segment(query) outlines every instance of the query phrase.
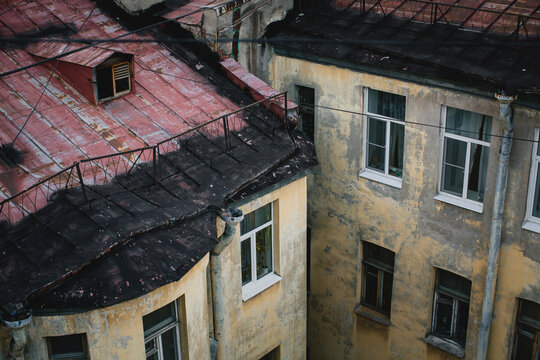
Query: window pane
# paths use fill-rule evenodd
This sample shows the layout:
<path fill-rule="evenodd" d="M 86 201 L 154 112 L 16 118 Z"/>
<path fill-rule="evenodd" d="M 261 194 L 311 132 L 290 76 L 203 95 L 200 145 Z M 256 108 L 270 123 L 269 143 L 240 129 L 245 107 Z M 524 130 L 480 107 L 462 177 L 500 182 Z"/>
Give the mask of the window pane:
<path fill-rule="evenodd" d="M 453 108 L 447 106 L 446 123 L 445 131 L 450 133 L 467 137 L 474 139 L 490 142 L 490 138 L 492 117 L 486 115 Z"/>
<path fill-rule="evenodd" d="M 483 202 L 485 185 L 487 171 L 489 152 L 489 148 L 487 147 L 475 144 L 471 144 L 470 159 L 470 165 L 468 185 L 467 198 L 476 201 Z"/>
<path fill-rule="evenodd" d="M 377 265 L 379 265 L 386 270 L 392 271 L 394 266 L 394 260 L 395 254 L 391 251 L 382 247 L 367 242 L 363 242 L 363 255 L 364 259 Z"/>
<path fill-rule="evenodd" d="M 177 328 L 173 326 L 173 328 L 162 334 L 161 338 L 163 350 L 163 360 L 176 360 L 179 358 L 175 355 L 179 353 L 177 346 L 177 342 L 176 338 L 177 334 Z"/>
<path fill-rule="evenodd" d="M 382 295 L 382 305 L 381 307 L 383 311 L 389 314 L 390 312 L 391 302 L 392 296 L 392 292 L 393 274 L 388 272 L 384 272 L 383 278 Z"/>
<path fill-rule="evenodd" d="M 376 308 L 377 306 L 378 279 L 378 269 L 368 264 L 364 264 L 364 286 L 363 299 L 364 303 Z"/>
<path fill-rule="evenodd" d="M 448 296 L 438 293 L 438 299 L 435 306 L 436 306 L 435 313 L 436 313 L 435 326 L 434 332 L 442 336 L 451 337 L 452 312 L 453 310 L 452 302 L 452 298 Z"/>
<path fill-rule="evenodd" d="M 534 193 L 534 199 L 532 211 L 532 216 L 536 217 L 540 217 L 540 166 L 539 164 L 537 171 L 536 177 L 536 181 Z M 538 148 L 540 149 L 540 145 Z"/>
<path fill-rule="evenodd" d="M 300 127 L 301 131 L 305 134 L 312 140 L 314 139 L 314 90 L 315 89 L 301 86 L 298 86 L 298 96 L 299 102 L 298 106 L 300 121 Z"/>
<path fill-rule="evenodd" d="M 369 112 L 401 120 L 405 120 L 405 96 L 398 95 L 376 90 L 368 89 L 368 110 Z"/>
<path fill-rule="evenodd" d="M 445 138 L 445 144 L 443 165 L 442 184 L 441 189 L 459 196 L 462 196 L 464 177 L 464 170 L 467 145 L 465 142 L 449 138 Z"/>
<path fill-rule="evenodd" d="M 540 322 L 540 304 L 532 302 L 532 301 L 525 300 L 521 300 L 521 315 L 530 318 L 539 322 Z"/>
<path fill-rule="evenodd" d="M 389 170 L 389 174 L 398 177 L 402 178 L 403 166 L 403 157 L 404 135 L 404 124 L 390 123 L 390 129 Z"/>
<path fill-rule="evenodd" d="M 261 230 L 256 233 L 256 244 L 257 270 L 257 279 L 259 279 L 272 271 L 272 226 L 269 226 Z"/>
<path fill-rule="evenodd" d="M 176 316 L 174 302 L 173 302 L 147 315 L 143 316 L 143 325 L 145 333 L 149 333 L 157 327 L 161 327 L 173 322 L 176 321 Z"/>
<path fill-rule="evenodd" d="M 465 344 L 466 338 L 467 328 L 468 322 L 469 304 L 465 302 L 458 301 L 458 309 L 457 318 L 456 331 L 455 338 L 457 342 L 463 345 Z"/>
<path fill-rule="evenodd" d="M 54 337 L 50 337 L 49 339 L 51 350 L 52 355 L 73 354 L 74 358 L 80 358 L 84 359 L 83 338 L 84 335 L 80 334 L 73 335 L 61 336 Z"/>
<path fill-rule="evenodd" d="M 516 350 L 514 360 L 532 360 L 532 356 L 534 343 L 533 339 L 530 338 L 521 334 L 517 334 Z"/>
<path fill-rule="evenodd" d="M 386 121 L 383 121 L 372 118 L 369 118 L 368 123 L 368 167 L 375 169 L 380 170 L 384 172 L 385 168 L 385 153 L 386 131 Z"/>
<path fill-rule="evenodd" d="M 272 210 L 271 203 L 270 203 L 250 213 L 245 215 L 244 219 L 241 223 L 241 233 L 242 235 L 268 222 L 272 219 L 272 215 L 271 210 Z"/>
<path fill-rule="evenodd" d="M 107 66 L 106 68 L 98 69 L 96 73 L 97 80 L 98 94 L 98 99 L 102 99 L 114 96 L 113 89 L 112 68 Z"/>
<path fill-rule="evenodd" d="M 437 269 L 437 288 L 439 288 L 456 294 L 468 300 L 470 296 L 471 286 L 471 281 L 467 279 L 444 270 Z"/>
<path fill-rule="evenodd" d="M 242 279 L 242 286 L 252 281 L 251 264 L 251 239 L 249 238 L 241 242 L 241 257 Z"/>
<path fill-rule="evenodd" d="M 153 355 L 149 355 L 145 358 L 148 360 L 159 360 L 157 351 L 156 353 L 152 354 Z"/>

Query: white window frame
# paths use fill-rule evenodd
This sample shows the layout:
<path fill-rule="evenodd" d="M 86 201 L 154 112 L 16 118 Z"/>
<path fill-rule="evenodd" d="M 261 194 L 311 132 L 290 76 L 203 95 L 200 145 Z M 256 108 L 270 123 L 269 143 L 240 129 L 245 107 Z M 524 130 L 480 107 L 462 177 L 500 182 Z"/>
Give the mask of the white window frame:
<path fill-rule="evenodd" d="M 401 189 L 402 187 L 402 178 L 397 177 L 389 174 L 390 128 L 390 123 L 396 123 L 405 126 L 405 121 L 369 112 L 368 110 L 369 98 L 369 87 L 363 87 L 363 119 L 364 123 L 363 130 L 363 158 L 362 169 L 358 176 L 371 180 L 383 183 L 390 186 Z M 370 168 L 368 166 L 368 136 L 369 118 L 373 118 L 386 122 L 385 151 L 385 169 L 384 173 Z M 383 91 L 381 90 L 371 89 L 375 91 Z"/>
<path fill-rule="evenodd" d="M 251 282 L 242 285 L 242 295 L 243 301 L 246 301 L 273 285 L 281 280 L 281 277 L 274 272 L 275 266 L 274 237 L 274 205 L 272 201 L 270 205 L 271 220 L 240 236 L 240 244 L 244 241 L 250 241 L 251 259 Z M 256 233 L 271 225 L 271 252 L 272 254 L 271 271 L 258 280 L 257 278 Z M 266 205 L 265 205 L 253 210 L 253 212 Z"/>
<path fill-rule="evenodd" d="M 474 139 L 459 135 L 448 133 L 445 130 L 447 117 L 447 105 L 442 105 L 441 116 L 442 122 L 441 131 L 440 158 L 438 189 L 438 194 L 434 199 L 441 201 L 467 209 L 479 213 L 483 213 L 483 203 L 473 200 L 467 199 L 467 194 L 470 166 L 470 158 L 471 144 L 475 144 L 483 146 L 491 147 L 489 142 Z M 442 190 L 443 172 L 443 163 L 445 156 L 445 138 L 449 138 L 465 142 L 467 143 L 464 174 L 462 191 L 462 195 L 460 196 L 446 192 Z"/>
<path fill-rule="evenodd" d="M 535 130 L 531 161 L 531 167 L 529 181 L 527 200 L 525 220 L 522 227 L 527 230 L 535 232 L 540 233 L 540 218 L 532 216 L 532 210 L 534 203 L 534 199 L 537 176 L 538 167 L 540 162 L 540 156 L 537 155 L 540 129 L 536 128 Z"/>
<path fill-rule="evenodd" d="M 175 338 L 178 352 L 176 354 L 178 360 L 182 360 L 182 352 L 180 338 L 180 331 L 178 311 L 178 302 L 173 300 L 174 306 L 174 310 L 175 320 L 171 323 L 163 326 L 163 322 L 146 331 L 144 335 L 144 344 L 145 344 L 151 341 L 156 340 L 156 348 L 149 351 L 145 353 L 145 359 L 152 355 L 156 353 L 158 354 L 158 360 L 163 360 L 163 348 L 162 344 L 161 335 L 173 328 L 176 328 L 176 332 Z"/>

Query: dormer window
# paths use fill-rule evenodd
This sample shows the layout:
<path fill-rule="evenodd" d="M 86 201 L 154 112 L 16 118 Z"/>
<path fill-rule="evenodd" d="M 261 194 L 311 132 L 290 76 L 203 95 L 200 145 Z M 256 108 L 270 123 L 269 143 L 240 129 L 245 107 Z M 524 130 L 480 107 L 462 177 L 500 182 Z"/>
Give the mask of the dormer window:
<path fill-rule="evenodd" d="M 131 88 L 131 61 L 124 58 L 117 58 L 112 58 L 102 64 L 96 68 L 97 92 L 98 101 L 104 100 L 122 95 L 130 92 Z"/>

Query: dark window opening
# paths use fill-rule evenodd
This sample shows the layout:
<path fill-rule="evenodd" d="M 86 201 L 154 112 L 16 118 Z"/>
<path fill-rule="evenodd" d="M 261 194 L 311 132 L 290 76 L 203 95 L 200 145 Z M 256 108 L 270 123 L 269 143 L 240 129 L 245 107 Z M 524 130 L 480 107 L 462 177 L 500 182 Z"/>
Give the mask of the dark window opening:
<path fill-rule="evenodd" d="M 363 242 L 363 275 L 362 304 L 389 316 L 391 307 L 392 291 L 395 253 L 391 251 L 371 243 Z"/>
<path fill-rule="evenodd" d="M 437 277 L 434 298 L 434 304 L 432 328 L 433 335 L 450 340 L 461 346 L 465 345 L 468 320 L 469 306 L 471 286 L 471 281 L 462 277 L 441 269 L 437 269 Z"/>
<path fill-rule="evenodd" d="M 540 359 L 540 304 L 525 300 L 520 299 L 516 328 L 514 351 L 514 360 L 536 360 Z"/>
<path fill-rule="evenodd" d="M 279 347 L 278 347 L 262 357 L 260 360 L 279 360 Z"/>
<path fill-rule="evenodd" d="M 177 303 L 175 301 L 149 314 L 143 316 L 143 322 L 145 346 L 146 360 L 171 359 L 179 359 L 181 354 L 180 335 L 180 331 L 177 310 Z"/>
<path fill-rule="evenodd" d="M 307 226 L 307 246 L 306 250 L 307 254 L 306 262 L 307 266 L 306 272 L 307 278 L 307 294 L 311 293 L 310 292 L 310 270 L 311 260 L 310 262 L 311 254 L 311 228 Z"/>
<path fill-rule="evenodd" d="M 87 354 L 87 347 L 86 334 L 73 334 L 75 335 L 57 336 L 48 338 L 49 353 L 52 360 L 62 359 L 63 360 L 84 360 L 88 359 Z"/>
<path fill-rule="evenodd" d="M 121 95 L 130 91 L 131 87 L 130 62 L 125 61 L 110 65 L 101 67 L 96 70 L 98 99 L 101 100 Z"/>
<path fill-rule="evenodd" d="M 297 86 L 298 100 L 298 106 L 299 116 L 300 120 L 299 129 L 313 141 L 314 139 L 314 89 L 312 88 L 301 86 Z"/>

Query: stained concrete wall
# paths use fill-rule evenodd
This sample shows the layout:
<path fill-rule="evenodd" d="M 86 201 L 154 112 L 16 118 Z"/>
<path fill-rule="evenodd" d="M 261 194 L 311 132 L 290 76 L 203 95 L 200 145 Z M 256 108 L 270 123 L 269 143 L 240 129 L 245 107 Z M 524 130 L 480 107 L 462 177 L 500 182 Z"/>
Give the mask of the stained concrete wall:
<path fill-rule="evenodd" d="M 223 359 L 255 360 L 260 358 L 274 349 L 279 348 L 279 360 L 305 359 L 306 345 L 306 185 L 306 176 L 296 181 L 245 204 L 236 204 L 246 214 L 271 202 L 274 206 L 274 268 L 276 273 L 282 277 L 280 281 L 246 301 L 242 301 L 241 260 L 240 231 L 220 256 L 224 257 L 222 276 L 224 284 L 224 306 L 227 313 L 223 338 L 219 340 L 220 353 L 224 354 Z"/>
<path fill-rule="evenodd" d="M 232 55 L 232 42 L 234 26 L 233 12 L 236 7 L 240 9 L 240 19 L 237 23 L 239 31 L 239 38 L 243 40 L 261 38 L 265 31 L 268 24 L 281 20 L 286 16 L 287 12 L 293 8 L 294 0 L 250 0 L 248 1 L 238 1 L 235 4 L 228 6 L 226 10 L 205 10 L 203 18 L 202 31 L 192 26 L 184 26 L 198 38 L 207 41 L 214 49 L 223 56 Z M 237 61 L 249 71 L 253 73 L 258 73 L 259 65 L 258 59 L 260 59 L 265 50 L 265 45 L 247 41 L 240 41 Z M 215 44 L 216 35 L 216 31 L 219 41 Z"/>
<path fill-rule="evenodd" d="M 145 359 L 144 335 L 142 317 L 179 298 L 179 313 L 182 314 L 181 305 L 185 306 L 185 318 L 180 321 L 183 360 L 209 359 L 210 355 L 209 349 L 207 293 L 206 282 L 206 269 L 208 265 L 209 255 L 205 255 L 183 278 L 177 282 L 169 284 L 136 299 L 105 308 L 77 314 L 52 316 L 34 316 L 27 328 L 28 341 L 25 353 L 26 359 L 48 359 L 46 337 L 67 335 L 71 334 L 86 333 L 88 344 L 89 358 L 93 360 L 128 360 Z M 9 334 L 6 327 L 0 325 L 0 360 L 8 359 L 9 339 Z"/>
<path fill-rule="evenodd" d="M 495 99 L 395 79 L 340 67 L 280 56 L 268 52 L 264 55 L 268 65 L 257 74 L 279 91 L 288 90 L 290 98 L 296 99 L 295 84 L 315 88 L 315 103 L 319 105 L 363 112 L 363 87 L 404 95 L 406 99 L 406 121 L 411 122 L 405 126 L 404 173 L 401 189 L 359 177 L 363 159 L 362 146 L 364 120 L 362 116 L 316 107 L 315 142 L 320 166 L 308 180 L 308 223 L 312 229 L 308 343 L 311 359 L 452 359 L 456 357 L 423 342 L 431 330 L 435 267 L 445 269 L 471 280 L 472 284 L 465 358 L 475 359 L 488 249 L 492 206 L 500 138 L 492 137 L 483 212 L 478 213 L 436 200 L 441 150 L 441 107 L 445 105 L 493 116 L 492 134 L 502 134 L 501 125 L 498 119 L 498 105 Z M 503 228 L 501 256 L 488 358 L 501 359 L 510 357 L 514 335 L 518 297 L 540 302 L 540 235 L 520 228 L 524 219 L 532 149 L 532 142 L 516 140 L 512 150 Z M 360 300 L 362 250 L 361 242 L 366 240 L 396 252 L 390 325 L 386 326 L 356 314 L 354 310 Z M 533 127 L 540 127 L 540 114 L 536 111 L 515 105 L 515 138 L 533 140 Z"/>

